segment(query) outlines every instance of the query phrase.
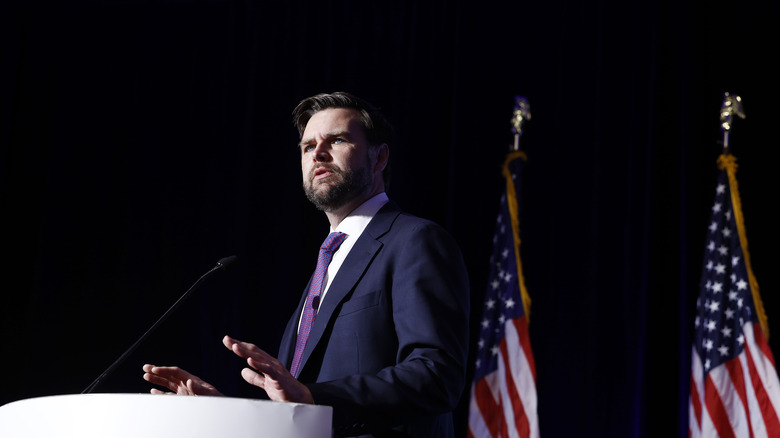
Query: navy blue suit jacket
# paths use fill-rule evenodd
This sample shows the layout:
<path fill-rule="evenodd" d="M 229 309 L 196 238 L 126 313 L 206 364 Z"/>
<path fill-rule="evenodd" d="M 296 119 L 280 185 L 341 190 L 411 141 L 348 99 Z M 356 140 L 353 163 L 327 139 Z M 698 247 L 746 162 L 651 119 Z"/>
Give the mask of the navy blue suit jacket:
<path fill-rule="evenodd" d="M 469 288 L 466 267 L 457 244 L 443 228 L 432 222 L 404 213 L 391 201 L 381 208 L 358 239 L 334 278 L 317 314 L 303 357 L 299 378 L 311 390 L 315 403 L 334 407 L 334 436 L 454 437 L 452 413 L 464 389 L 468 342 Z M 306 292 L 288 323 L 281 342 L 279 358 L 289 369 L 295 347 L 298 323 Z"/>

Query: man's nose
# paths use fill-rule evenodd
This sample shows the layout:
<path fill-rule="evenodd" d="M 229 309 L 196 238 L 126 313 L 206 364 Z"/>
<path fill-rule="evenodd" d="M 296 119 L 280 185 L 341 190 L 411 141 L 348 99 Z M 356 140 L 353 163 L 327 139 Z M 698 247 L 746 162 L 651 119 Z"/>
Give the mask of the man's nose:
<path fill-rule="evenodd" d="M 313 155 L 315 161 L 329 161 L 330 159 L 329 147 L 328 143 L 323 141 L 324 142 L 318 142 L 315 147 Z"/>

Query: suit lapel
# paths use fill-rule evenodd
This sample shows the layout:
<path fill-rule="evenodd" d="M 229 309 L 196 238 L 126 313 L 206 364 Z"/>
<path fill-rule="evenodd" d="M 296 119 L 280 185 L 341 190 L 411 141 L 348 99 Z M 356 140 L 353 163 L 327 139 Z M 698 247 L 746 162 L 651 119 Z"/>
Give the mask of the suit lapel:
<path fill-rule="evenodd" d="M 320 341 L 324 332 L 330 321 L 334 316 L 334 311 L 354 287 L 373 261 L 376 254 L 383 245 L 378 239 L 389 230 L 393 222 L 401 212 L 391 200 L 381 208 L 370 222 L 350 251 L 330 286 L 318 312 L 307 341 L 302 360 L 301 369 L 303 369 L 313 349 Z M 299 304 L 297 315 L 302 309 Z"/>

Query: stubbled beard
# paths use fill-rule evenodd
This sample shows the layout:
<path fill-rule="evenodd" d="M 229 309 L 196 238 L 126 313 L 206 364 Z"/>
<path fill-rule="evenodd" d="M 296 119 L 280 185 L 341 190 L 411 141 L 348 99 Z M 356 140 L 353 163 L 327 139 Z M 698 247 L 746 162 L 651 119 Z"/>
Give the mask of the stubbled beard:
<path fill-rule="evenodd" d="M 330 181 L 318 183 L 318 189 L 315 189 L 314 182 L 311 178 L 304 182 L 303 186 L 307 199 L 318 209 L 322 211 L 333 211 L 345 205 L 359 196 L 369 189 L 371 184 L 368 168 L 364 167 L 354 170 L 343 171 L 339 169 L 328 167 L 332 173 L 328 178 Z"/>

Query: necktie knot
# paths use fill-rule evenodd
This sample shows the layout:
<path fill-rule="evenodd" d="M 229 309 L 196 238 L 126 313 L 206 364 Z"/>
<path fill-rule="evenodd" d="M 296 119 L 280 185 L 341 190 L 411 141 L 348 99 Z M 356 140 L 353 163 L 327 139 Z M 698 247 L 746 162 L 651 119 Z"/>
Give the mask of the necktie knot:
<path fill-rule="evenodd" d="M 331 232 L 327 237 L 321 246 L 321 250 L 327 252 L 331 253 L 335 252 L 348 235 L 341 232 Z"/>

